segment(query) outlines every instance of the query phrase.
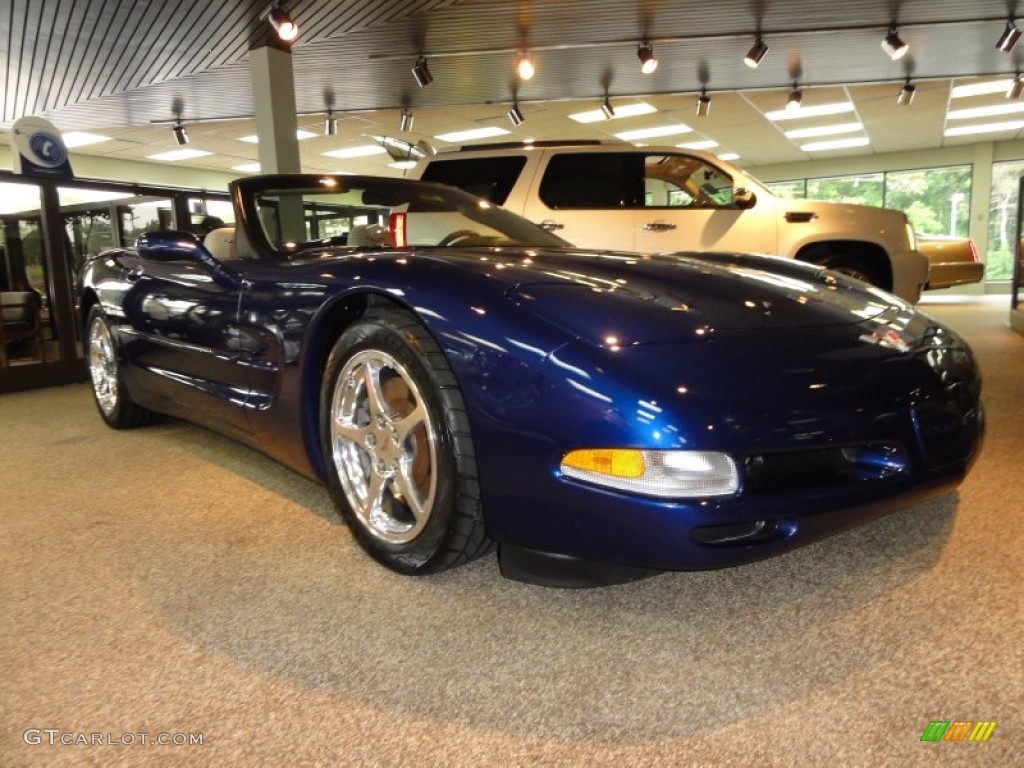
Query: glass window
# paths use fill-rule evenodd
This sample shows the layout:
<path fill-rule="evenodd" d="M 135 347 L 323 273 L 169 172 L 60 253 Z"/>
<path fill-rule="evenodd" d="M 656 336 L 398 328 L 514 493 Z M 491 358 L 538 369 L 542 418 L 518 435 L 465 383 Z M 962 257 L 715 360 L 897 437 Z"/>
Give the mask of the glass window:
<path fill-rule="evenodd" d="M 969 206 L 971 186 L 971 166 L 948 167 L 892 172 L 886 173 L 885 206 L 904 211 L 917 232 L 924 234 L 967 237 L 969 229 Z"/>
<path fill-rule="evenodd" d="M 733 186 L 731 177 L 718 168 L 696 157 L 680 154 L 650 155 L 645 157 L 644 176 L 645 193 L 644 202 L 646 207 L 720 208 L 733 206 Z"/>
<path fill-rule="evenodd" d="M 186 228 L 195 233 L 204 236 L 215 229 L 234 226 L 235 218 L 232 202 L 226 199 L 218 199 L 190 197 L 188 201 L 188 207 L 190 214 L 190 220 Z"/>
<path fill-rule="evenodd" d="M 436 160 L 429 163 L 422 180 L 448 184 L 474 195 L 485 198 L 498 205 L 504 205 L 527 160 L 523 155 L 491 158 Z"/>
<path fill-rule="evenodd" d="M 883 173 L 807 179 L 806 197 L 814 200 L 836 201 L 869 206 L 882 207 L 884 203 L 884 182 Z"/>
<path fill-rule="evenodd" d="M 643 180 L 643 156 L 638 153 L 596 153 L 582 152 L 557 154 L 550 159 L 540 186 L 539 194 L 542 201 L 552 209 L 592 209 L 596 208 L 619 209 L 639 206 L 644 197 Z"/>
<path fill-rule="evenodd" d="M 772 192 L 781 198 L 788 199 L 803 199 L 807 197 L 807 179 L 799 179 L 801 180 L 773 182 L 765 184 Z"/>
<path fill-rule="evenodd" d="M 1017 231 L 1018 192 L 1020 187 L 1020 179 L 1024 172 L 1024 161 L 997 162 L 993 166 L 991 194 L 989 205 L 989 217 L 988 246 L 985 276 L 986 280 L 1010 280 L 1013 276 L 1013 264 L 1015 256 L 1015 239 Z"/>
<path fill-rule="evenodd" d="M 0 323 L 0 366 L 5 367 L 39 363 L 54 359 L 56 352 L 50 312 L 51 302 L 48 288 L 47 263 L 41 225 L 39 188 L 35 184 L 0 183 Z"/>

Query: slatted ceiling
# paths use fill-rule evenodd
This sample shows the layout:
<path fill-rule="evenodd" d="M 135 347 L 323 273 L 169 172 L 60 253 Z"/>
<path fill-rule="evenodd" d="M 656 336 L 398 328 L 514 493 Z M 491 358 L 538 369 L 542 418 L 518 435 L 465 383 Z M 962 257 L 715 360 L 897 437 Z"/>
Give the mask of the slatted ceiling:
<path fill-rule="evenodd" d="M 869 94 L 870 85 L 848 88 L 873 142 L 868 151 L 928 146 L 976 141 L 942 138 L 946 99 L 951 76 L 1012 71 L 1019 61 L 993 49 L 1007 14 L 1006 0 L 902 0 L 895 9 L 902 24 L 985 18 L 946 26 L 900 29 L 913 48 L 906 62 L 890 63 L 878 46 L 894 8 L 892 0 L 848 0 L 823 10 L 819 0 L 752 3 L 748 0 L 661 3 L 581 0 L 285 0 L 302 31 L 293 48 L 299 112 L 323 110 L 325 90 L 333 91 L 335 110 L 370 110 L 344 123 L 342 136 L 301 142 L 303 165 L 311 170 L 332 170 L 340 164 L 320 152 L 366 142 L 365 133 L 397 134 L 397 107 L 408 102 L 417 117 L 413 141 L 478 123 L 512 129 L 504 114 L 512 97 L 513 53 L 442 57 L 441 52 L 516 48 L 554 46 L 555 50 L 534 50 L 539 75 L 518 87 L 518 97 L 529 121 L 509 136 L 604 138 L 644 123 L 638 120 L 579 126 L 565 115 L 598 105 L 606 87 L 615 104 L 641 94 L 660 109 L 660 119 L 689 123 L 696 131 L 679 139 L 708 136 L 754 165 L 808 157 L 762 116 L 783 104 L 792 60 L 800 63 L 801 79 L 817 82 L 888 81 L 896 89 L 909 66 L 920 88 L 913 107 L 897 109 L 886 88 Z M 186 121 L 252 113 L 248 51 L 253 40 L 270 33 L 264 18 L 271 0 L 6 0 L 0 7 L 0 48 L 6 48 L 0 127 L 25 114 L 46 114 L 64 130 L 91 130 L 116 136 L 114 126 L 137 125 L 141 137 L 114 141 L 78 151 L 137 158 L 174 144 L 167 126 L 148 126 L 151 120 L 169 120 L 179 102 Z M 236 140 L 254 128 L 192 123 L 193 145 L 217 154 L 193 162 L 197 167 L 224 168 L 256 157 L 256 149 Z M 758 70 L 749 70 L 740 61 L 757 24 L 757 7 L 771 52 Z M 635 50 L 648 31 L 661 64 L 655 76 L 640 75 Z M 702 69 L 710 73 L 712 115 L 700 121 L 691 112 Z M 421 50 L 429 56 L 435 83 L 420 90 L 408 70 Z M 345 170 L 391 173 L 379 157 L 345 163 Z M 806 90 L 807 104 L 828 94 L 820 87 Z M 928 78 L 938 78 L 936 95 L 924 92 Z M 713 37 L 672 42 L 665 37 L 695 35 Z M 791 30 L 822 29 L 827 24 L 831 31 L 799 35 Z"/>

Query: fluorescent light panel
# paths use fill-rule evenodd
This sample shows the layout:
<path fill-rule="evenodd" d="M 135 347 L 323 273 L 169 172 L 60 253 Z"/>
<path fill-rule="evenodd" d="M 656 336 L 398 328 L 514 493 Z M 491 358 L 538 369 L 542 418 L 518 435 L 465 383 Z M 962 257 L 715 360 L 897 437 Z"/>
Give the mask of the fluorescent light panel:
<path fill-rule="evenodd" d="M 858 131 L 863 130 L 863 125 L 857 121 L 853 123 L 848 123 L 799 129 L 788 131 L 783 134 L 788 138 L 793 139 L 811 138 L 829 136 Z"/>
<path fill-rule="evenodd" d="M 410 169 L 416 166 L 417 162 L 416 160 L 401 160 L 389 163 L 389 167 L 399 169 Z"/>
<path fill-rule="evenodd" d="M 765 113 L 766 118 L 773 121 L 778 121 L 835 115 L 854 111 L 854 106 L 850 101 L 837 103 L 812 106 L 803 105 L 799 110 L 791 110 L 785 109 L 772 111 Z"/>
<path fill-rule="evenodd" d="M 377 154 L 387 153 L 385 148 L 377 144 L 363 145 L 328 151 L 322 153 L 323 155 L 336 158 L 351 158 L 371 156 Z"/>
<path fill-rule="evenodd" d="M 111 140 L 110 137 L 84 132 L 71 131 L 61 135 L 65 145 L 68 149 L 90 145 Z"/>
<path fill-rule="evenodd" d="M 232 169 L 238 171 L 246 173 L 259 173 L 261 170 L 261 164 L 257 162 L 258 163 L 249 163 L 232 166 Z"/>
<path fill-rule="evenodd" d="M 733 152 L 726 152 L 716 155 L 720 160 L 727 161 L 731 161 L 736 160 L 740 158 L 740 154 Z"/>
<path fill-rule="evenodd" d="M 435 139 L 443 141 L 456 143 L 484 138 L 494 137 L 509 134 L 509 131 L 500 127 L 492 126 L 448 133 L 435 136 Z"/>
<path fill-rule="evenodd" d="M 1024 103 L 1020 102 L 1010 102 L 995 105 L 955 110 L 948 112 L 946 116 L 947 120 L 957 120 L 999 116 L 1024 112 Z"/>
<path fill-rule="evenodd" d="M 960 126 L 946 129 L 944 133 L 945 137 L 953 137 L 1002 132 L 1015 132 L 1024 129 L 1024 121 L 1011 121 L 1007 122 L 991 123 L 971 126 Z"/>
<path fill-rule="evenodd" d="M 1000 79 L 1000 80 L 969 84 L 956 86 L 951 89 L 950 98 L 963 98 L 998 93 L 1005 94 L 1012 83 L 1012 79 Z"/>
<path fill-rule="evenodd" d="M 619 119 L 625 117 L 631 117 L 658 112 L 655 107 L 645 102 L 631 103 L 633 104 L 616 105 L 614 109 L 615 115 L 610 119 Z M 601 109 L 597 109 L 578 113 L 570 114 L 568 118 L 581 123 L 589 123 L 598 122 L 608 119 Z"/>
<path fill-rule="evenodd" d="M 692 132 L 693 129 L 689 126 L 684 124 L 674 124 L 621 132 L 614 135 L 624 141 L 632 141 L 666 136 Z"/>
<path fill-rule="evenodd" d="M 825 151 L 868 146 L 870 142 L 867 137 L 858 137 L 854 138 L 839 139 L 817 142 L 813 142 L 799 146 L 801 150 L 808 152 Z"/>
<path fill-rule="evenodd" d="M 296 132 L 296 137 L 299 141 L 315 137 L 319 134 L 309 132 L 299 128 Z M 245 142 L 254 144 L 258 143 L 258 135 L 247 135 L 249 136 L 239 137 L 239 140 Z"/>
<path fill-rule="evenodd" d="M 212 152 L 196 149 L 187 148 L 169 151 L 146 156 L 149 159 L 172 162 L 176 161 L 196 158 L 213 154 Z"/>
<path fill-rule="evenodd" d="M 697 141 L 685 143 L 680 143 L 676 145 L 679 148 L 695 150 L 708 150 L 719 146 L 718 142 L 711 140 L 703 140 L 701 141 Z"/>

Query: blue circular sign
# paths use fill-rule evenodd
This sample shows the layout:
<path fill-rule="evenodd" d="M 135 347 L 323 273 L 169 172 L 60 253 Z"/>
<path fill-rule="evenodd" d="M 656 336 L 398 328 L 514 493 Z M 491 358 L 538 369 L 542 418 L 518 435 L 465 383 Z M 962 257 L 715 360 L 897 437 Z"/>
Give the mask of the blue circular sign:
<path fill-rule="evenodd" d="M 38 164 L 48 167 L 55 168 L 63 164 L 67 159 L 67 151 L 60 137 L 47 131 L 37 131 L 30 136 L 29 144 Z"/>

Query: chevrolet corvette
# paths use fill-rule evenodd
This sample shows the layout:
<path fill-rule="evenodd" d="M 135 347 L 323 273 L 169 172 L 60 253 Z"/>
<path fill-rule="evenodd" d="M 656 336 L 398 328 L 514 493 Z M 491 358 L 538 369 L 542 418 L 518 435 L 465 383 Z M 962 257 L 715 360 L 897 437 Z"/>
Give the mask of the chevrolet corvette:
<path fill-rule="evenodd" d="M 957 487 L 980 449 L 984 425 L 980 376 L 970 349 L 954 331 L 893 295 L 828 269 L 777 258 L 727 253 L 634 253 L 580 250 L 523 218 L 451 187 L 398 179 L 301 174 L 248 177 L 231 184 L 236 224 L 201 237 L 185 231 L 147 232 L 133 248 L 106 251 L 82 266 L 77 287 L 85 357 L 99 415 L 114 429 L 142 426 L 166 415 L 190 420 L 236 438 L 325 485 L 356 541 L 378 562 L 402 574 L 428 574 L 459 566 L 496 548 L 506 577 L 566 587 L 614 583 L 661 571 L 728 567 L 775 555 Z"/>

